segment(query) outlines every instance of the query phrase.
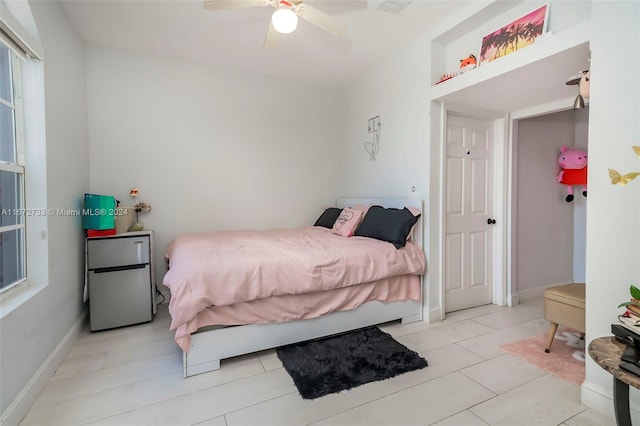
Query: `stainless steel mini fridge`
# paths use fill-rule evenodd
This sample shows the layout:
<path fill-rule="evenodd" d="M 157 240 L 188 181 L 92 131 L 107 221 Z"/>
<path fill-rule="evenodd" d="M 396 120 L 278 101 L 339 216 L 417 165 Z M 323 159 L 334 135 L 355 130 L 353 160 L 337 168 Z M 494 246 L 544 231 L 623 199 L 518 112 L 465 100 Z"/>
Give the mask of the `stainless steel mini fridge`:
<path fill-rule="evenodd" d="M 151 321 L 153 317 L 153 287 L 151 278 L 150 249 L 150 235 L 125 234 L 109 237 L 87 238 L 87 277 L 89 288 L 90 326 L 92 331 L 112 328 Z"/>

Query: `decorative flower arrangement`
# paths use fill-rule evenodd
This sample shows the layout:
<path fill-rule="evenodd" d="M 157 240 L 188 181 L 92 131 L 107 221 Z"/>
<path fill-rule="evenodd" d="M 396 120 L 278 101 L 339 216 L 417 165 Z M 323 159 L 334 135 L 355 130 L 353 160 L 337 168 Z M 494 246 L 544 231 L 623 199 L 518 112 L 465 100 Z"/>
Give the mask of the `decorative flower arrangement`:
<path fill-rule="evenodd" d="M 145 202 L 139 201 L 137 200 L 139 193 L 138 188 L 132 188 L 130 191 L 130 195 L 136 202 L 133 207 L 136 213 L 136 219 L 129 230 L 134 231 L 141 231 L 145 228 L 143 222 L 139 220 L 139 213 L 144 212 L 151 212 L 151 205 Z"/>
<path fill-rule="evenodd" d="M 147 212 L 151 211 L 151 205 L 145 202 L 137 201 L 137 198 L 139 194 L 139 189 L 137 188 L 132 188 L 130 191 L 130 195 L 136 202 L 133 206 L 137 214 L 138 213 L 143 212 Z"/>
<path fill-rule="evenodd" d="M 138 213 L 143 212 L 147 212 L 151 211 L 151 205 L 147 204 L 149 203 L 141 202 L 137 202 L 134 206 L 136 212 Z"/>

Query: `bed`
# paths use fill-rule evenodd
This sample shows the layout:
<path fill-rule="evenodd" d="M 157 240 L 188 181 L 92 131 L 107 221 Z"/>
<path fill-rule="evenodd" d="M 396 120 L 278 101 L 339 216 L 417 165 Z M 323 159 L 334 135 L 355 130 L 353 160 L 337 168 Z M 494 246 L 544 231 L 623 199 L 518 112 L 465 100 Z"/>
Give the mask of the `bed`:
<path fill-rule="evenodd" d="M 227 358 L 330 335 L 399 319 L 404 323 L 422 320 L 422 279 L 426 266 L 422 244 L 422 227 L 419 219 L 412 229 L 410 238 L 402 248 L 397 248 L 388 242 L 361 236 L 346 238 L 320 226 L 305 227 L 293 230 L 231 231 L 181 236 L 172 241 L 167 250 L 169 269 L 162 282 L 172 291 L 169 306 L 176 343 L 183 349 L 183 374 L 184 378 L 220 368 L 220 360 Z M 414 213 L 422 210 L 421 199 L 382 199 L 344 198 L 337 201 L 337 208 L 377 205 L 395 209 L 412 208 Z"/>

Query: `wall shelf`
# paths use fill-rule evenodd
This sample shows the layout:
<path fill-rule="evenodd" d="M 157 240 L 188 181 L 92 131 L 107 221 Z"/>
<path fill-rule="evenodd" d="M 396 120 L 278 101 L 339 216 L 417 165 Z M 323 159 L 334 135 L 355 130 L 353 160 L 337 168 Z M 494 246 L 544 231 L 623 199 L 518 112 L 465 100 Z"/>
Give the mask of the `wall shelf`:
<path fill-rule="evenodd" d="M 589 47 L 590 26 L 587 21 L 558 33 L 544 35 L 533 44 L 502 58 L 482 65 L 472 70 L 436 85 L 430 87 L 430 100 L 445 102 L 448 106 L 504 113 L 512 112 L 534 105 L 541 105 L 577 95 L 576 87 L 564 84 L 568 77 L 577 73 L 586 68 L 590 54 Z"/>

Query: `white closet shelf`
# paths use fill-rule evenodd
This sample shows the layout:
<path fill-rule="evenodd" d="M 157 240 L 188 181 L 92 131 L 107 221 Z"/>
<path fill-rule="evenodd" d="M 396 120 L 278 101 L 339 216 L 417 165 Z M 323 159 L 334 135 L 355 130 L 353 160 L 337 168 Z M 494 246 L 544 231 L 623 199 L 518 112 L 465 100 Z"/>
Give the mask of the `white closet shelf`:
<path fill-rule="evenodd" d="M 576 86 L 569 86 L 565 84 L 568 77 L 576 74 L 587 67 L 587 61 L 590 55 L 589 48 L 590 27 L 587 21 L 564 31 L 554 34 L 548 34 L 540 38 L 533 44 L 511 54 L 480 66 L 474 69 L 431 87 L 429 100 L 445 102 L 448 106 L 504 113 L 521 110 L 532 105 L 541 105 L 578 95 Z"/>

